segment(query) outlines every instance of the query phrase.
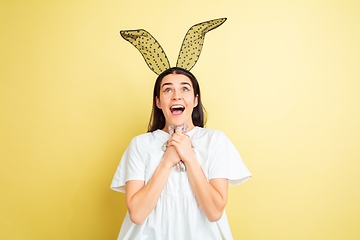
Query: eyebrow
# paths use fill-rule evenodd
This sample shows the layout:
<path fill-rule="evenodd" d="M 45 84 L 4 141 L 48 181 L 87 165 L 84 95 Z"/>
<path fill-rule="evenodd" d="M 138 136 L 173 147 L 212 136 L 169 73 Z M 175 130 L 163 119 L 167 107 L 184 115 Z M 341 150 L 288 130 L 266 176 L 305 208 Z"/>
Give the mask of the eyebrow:
<path fill-rule="evenodd" d="M 190 83 L 186 82 L 181 82 L 180 85 L 189 85 L 191 87 Z M 173 83 L 169 82 L 167 83 L 165 83 L 161 86 L 163 87 L 167 85 L 173 85 Z"/>

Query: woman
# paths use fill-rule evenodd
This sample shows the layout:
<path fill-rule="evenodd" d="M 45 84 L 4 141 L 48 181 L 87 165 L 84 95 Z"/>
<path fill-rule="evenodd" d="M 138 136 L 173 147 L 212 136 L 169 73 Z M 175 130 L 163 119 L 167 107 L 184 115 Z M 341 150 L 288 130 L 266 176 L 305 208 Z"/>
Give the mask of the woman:
<path fill-rule="evenodd" d="M 191 72 L 184 69 L 176 67 L 167 70 L 160 74 L 155 83 L 152 114 L 149 126 L 149 132 L 134 138 L 124 154 L 114 177 L 111 187 L 114 190 L 126 193 L 126 201 L 128 212 L 122 226 L 118 239 L 214 239 L 233 239 L 224 210 L 227 201 L 228 191 L 228 185 L 237 185 L 249 179 L 251 175 L 234 146 L 222 132 L 204 128 L 204 114 L 198 82 Z M 179 126 L 184 124 L 188 125 L 189 132 L 177 132 L 172 135 L 169 134 L 169 127 L 174 126 Z M 176 165 L 181 161 L 186 165 L 186 172 L 178 171 Z M 167 141 L 167 147 L 164 153 L 162 147 Z"/>

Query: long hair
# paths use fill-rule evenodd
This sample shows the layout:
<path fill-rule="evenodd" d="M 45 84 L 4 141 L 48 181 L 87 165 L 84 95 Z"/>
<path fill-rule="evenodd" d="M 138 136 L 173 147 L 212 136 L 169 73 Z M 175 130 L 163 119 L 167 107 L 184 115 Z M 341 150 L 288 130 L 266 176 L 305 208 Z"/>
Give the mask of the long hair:
<path fill-rule="evenodd" d="M 193 86 L 194 92 L 194 97 L 198 96 L 198 105 L 193 109 L 192 116 L 192 120 L 194 125 L 200 127 L 204 127 L 206 123 L 206 113 L 205 109 L 202 104 L 201 100 L 200 87 L 197 80 L 193 74 L 186 70 L 178 67 L 174 67 L 166 70 L 160 74 L 156 80 L 154 87 L 153 96 L 153 103 L 151 115 L 148 127 L 148 132 L 152 132 L 158 129 L 163 129 L 165 126 L 166 120 L 162 110 L 157 107 L 156 102 L 156 97 L 160 100 L 160 88 L 162 80 L 164 77 L 170 74 L 181 74 L 187 76 L 191 81 Z"/>

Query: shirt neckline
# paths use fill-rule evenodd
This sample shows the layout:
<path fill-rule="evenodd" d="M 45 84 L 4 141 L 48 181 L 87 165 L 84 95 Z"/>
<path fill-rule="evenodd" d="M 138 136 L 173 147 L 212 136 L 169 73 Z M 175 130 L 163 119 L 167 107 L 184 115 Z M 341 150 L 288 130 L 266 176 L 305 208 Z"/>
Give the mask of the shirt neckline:
<path fill-rule="evenodd" d="M 186 133 L 190 138 L 194 133 L 195 132 L 196 132 L 198 128 L 201 128 L 197 126 L 195 126 L 195 127 Z M 171 136 L 170 134 L 166 132 L 161 129 L 157 129 L 156 132 L 159 132 L 163 134 L 164 135 L 165 135 L 170 138 Z"/>

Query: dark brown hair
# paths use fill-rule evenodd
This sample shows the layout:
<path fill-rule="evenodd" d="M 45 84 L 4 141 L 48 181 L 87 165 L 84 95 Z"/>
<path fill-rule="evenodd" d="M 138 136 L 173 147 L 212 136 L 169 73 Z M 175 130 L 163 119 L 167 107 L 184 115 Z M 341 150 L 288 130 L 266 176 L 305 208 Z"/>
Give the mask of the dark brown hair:
<path fill-rule="evenodd" d="M 200 88 L 197 80 L 193 74 L 186 70 L 182 68 L 177 67 L 173 67 L 166 70 L 160 74 L 156 80 L 154 87 L 153 98 L 153 103 L 151 115 L 148 127 L 148 132 L 152 132 L 158 129 L 163 129 L 165 126 L 166 120 L 162 111 L 162 110 L 157 107 L 156 102 L 156 97 L 160 100 L 160 86 L 163 78 L 170 74 L 181 74 L 187 76 L 191 81 L 193 86 L 194 92 L 194 97 L 198 96 L 198 105 L 193 109 L 192 116 L 192 121 L 195 126 L 204 127 L 206 122 L 205 116 L 206 112 L 202 104 L 201 99 Z"/>

